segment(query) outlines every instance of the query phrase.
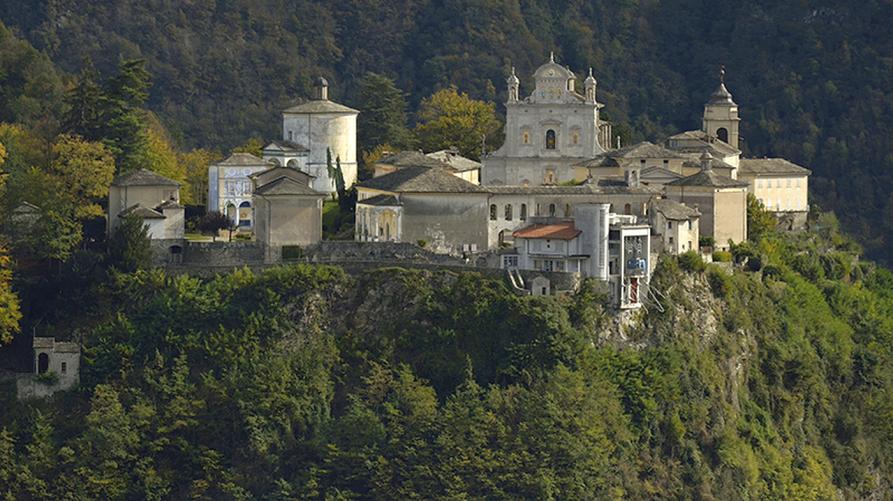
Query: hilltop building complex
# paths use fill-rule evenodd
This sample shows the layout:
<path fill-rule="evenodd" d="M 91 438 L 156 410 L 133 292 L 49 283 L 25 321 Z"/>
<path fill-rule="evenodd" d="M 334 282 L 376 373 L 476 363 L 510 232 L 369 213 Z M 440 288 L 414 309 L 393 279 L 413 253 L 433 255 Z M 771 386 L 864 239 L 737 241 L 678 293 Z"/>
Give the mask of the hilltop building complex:
<path fill-rule="evenodd" d="M 355 184 L 357 195 L 353 239 L 359 245 L 410 246 L 438 255 L 450 255 L 471 264 L 505 269 L 515 286 L 523 282 L 520 272 L 571 274 L 604 282 L 617 307 L 636 308 L 648 297 L 651 272 L 659 254 L 724 250 L 747 239 L 747 196 L 751 193 L 794 228 L 806 221 L 809 170 L 782 159 L 742 159 L 739 109 L 720 74 L 720 84 L 705 104 L 701 129 L 677 133 L 660 141 L 621 146 L 612 139 L 612 125 L 600 118 L 603 105 L 597 101 L 597 82 L 590 68 L 579 92 L 574 73 L 551 57 L 533 73 L 534 89 L 522 99 L 519 79 L 513 68 L 507 82 L 505 141 L 501 147 L 477 162 L 448 149 L 428 153 L 409 151 L 387 153 L 373 165 L 373 178 L 357 183 L 356 124 L 358 111 L 328 100 L 328 81 L 317 80 L 315 99 L 283 111 L 282 137 L 265 145 L 261 157 L 239 152 L 209 167 L 209 209 L 224 212 L 238 229 L 250 232 L 254 240 L 230 244 L 227 263 L 273 263 L 297 258 L 322 240 L 323 200 L 339 188 L 338 171 L 346 189 Z M 179 264 L 186 245 L 177 183 L 143 170 L 116 178 L 110 197 L 110 230 L 115 230 L 118 216 L 137 215 L 148 225 L 160 261 Z M 556 289 L 543 274 L 525 285 L 529 293 L 553 293 Z"/>

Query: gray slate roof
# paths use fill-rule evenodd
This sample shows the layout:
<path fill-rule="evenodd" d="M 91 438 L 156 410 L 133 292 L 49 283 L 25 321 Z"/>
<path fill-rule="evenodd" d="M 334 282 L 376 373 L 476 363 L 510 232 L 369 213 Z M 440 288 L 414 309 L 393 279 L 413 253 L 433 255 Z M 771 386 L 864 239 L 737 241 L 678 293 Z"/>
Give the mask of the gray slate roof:
<path fill-rule="evenodd" d="M 487 193 L 484 188 L 459 178 L 451 173 L 448 169 L 440 167 L 408 166 L 385 175 L 362 182 L 358 187 L 394 192 L 423 193 Z"/>
<path fill-rule="evenodd" d="M 742 158 L 739 165 L 739 173 L 743 174 L 766 175 L 803 175 L 807 176 L 811 174 L 810 170 L 800 166 L 781 158 L 748 159 Z"/>
<path fill-rule="evenodd" d="M 262 195 L 288 195 L 311 196 L 318 196 L 323 197 L 327 196 L 325 193 L 317 192 L 307 185 L 298 182 L 287 176 L 282 176 L 257 188 L 254 193 Z"/>
<path fill-rule="evenodd" d="M 281 172 L 283 176 L 298 177 L 305 177 L 309 179 L 314 179 L 317 177 L 298 169 L 286 166 L 282 166 L 273 164 L 273 166 L 266 170 L 254 172 L 248 175 L 249 178 L 255 178 L 272 174 L 277 172 Z"/>
<path fill-rule="evenodd" d="M 717 138 L 710 136 L 705 132 L 700 130 L 693 130 L 679 133 L 669 137 L 666 142 L 668 148 L 681 153 L 699 153 L 706 149 L 710 151 L 716 156 L 729 156 L 740 153 L 740 150 L 725 142 Z M 677 147 L 673 147 L 669 146 L 669 140 L 676 140 L 699 141 L 698 145 L 681 145 Z"/>
<path fill-rule="evenodd" d="M 291 114 L 333 113 L 348 113 L 357 114 L 359 111 L 341 104 L 326 100 L 312 100 L 286 109 L 282 113 Z"/>
<path fill-rule="evenodd" d="M 725 86 L 722 81 L 719 86 L 711 95 L 709 99 L 707 104 L 712 104 L 735 105 L 731 94 Z"/>
<path fill-rule="evenodd" d="M 481 167 L 481 163 L 462 156 L 455 150 L 449 149 L 444 149 L 426 154 L 427 157 L 443 162 L 457 171 L 460 172 L 477 169 Z"/>
<path fill-rule="evenodd" d="M 270 162 L 262 159 L 250 153 L 238 152 L 237 153 L 233 153 L 228 157 L 214 165 L 235 166 L 257 166 L 268 167 L 274 165 Z"/>
<path fill-rule="evenodd" d="M 403 205 L 395 196 L 391 195 L 380 194 L 363 200 L 358 200 L 357 204 L 363 205 L 376 206 L 401 206 Z"/>
<path fill-rule="evenodd" d="M 114 178 L 111 184 L 113 186 L 174 186 L 179 187 L 180 183 L 151 171 L 144 169 L 139 169 L 121 174 Z"/>
<path fill-rule="evenodd" d="M 451 166 L 441 160 L 417 151 L 406 150 L 387 154 L 374 163 L 398 167 L 408 167 L 412 166 L 431 167 L 437 167 L 452 170 Z"/>
<path fill-rule="evenodd" d="M 641 175 L 642 179 L 651 178 L 660 178 L 664 177 L 669 178 L 673 178 L 677 179 L 682 177 L 682 175 L 678 173 L 662 167 L 658 166 L 653 166 L 642 170 Z"/>
<path fill-rule="evenodd" d="M 728 188 L 747 187 L 748 183 L 724 176 L 712 170 L 703 170 L 695 174 L 669 182 L 666 186 L 702 186 L 720 188 Z"/>
<path fill-rule="evenodd" d="M 263 148 L 264 151 L 271 150 L 294 152 L 309 152 L 309 149 L 302 145 L 298 143 L 292 141 L 284 140 L 272 140 L 268 145 Z"/>
<path fill-rule="evenodd" d="M 699 211 L 676 201 L 667 199 L 658 199 L 653 201 L 652 208 L 663 215 L 666 219 L 675 220 L 686 220 L 700 215 Z"/>
<path fill-rule="evenodd" d="M 165 209 L 183 209 L 184 207 L 177 201 L 173 199 L 169 199 L 156 207 L 156 211 L 157 210 L 161 211 Z"/>
<path fill-rule="evenodd" d="M 680 159 L 686 157 L 674 151 L 647 141 L 638 143 L 621 148 L 607 151 L 592 158 L 576 164 L 576 166 L 589 167 L 597 167 L 614 166 L 618 165 L 615 159 L 632 159 L 665 158 Z"/>
<path fill-rule="evenodd" d="M 716 169 L 731 170 L 735 167 L 719 159 L 715 158 L 711 158 L 710 164 L 711 168 Z M 688 167 L 702 168 L 702 160 L 698 159 L 699 160 L 687 160 L 683 162 L 683 166 Z"/>
<path fill-rule="evenodd" d="M 139 204 L 137 204 L 121 211 L 118 215 L 118 217 L 124 218 L 130 215 L 133 215 L 141 219 L 165 219 L 166 217 L 161 213 L 153 209 L 145 207 Z"/>
<path fill-rule="evenodd" d="M 23 201 L 17 206 L 12 210 L 13 214 L 31 214 L 40 212 L 40 208 L 37 206 L 26 201 Z"/>
<path fill-rule="evenodd" d="M 523 186 L 509 186 L 489 185 L 485 187 L 490 193 L 497 194 L 555 195 L 581 195 L 604 194 L 655 194 L 660 192 L 655 189 L 647 186 L 629 187 L 623 180 L 603 179 L 595 183 L 587 183 L 569 186 L 565 185 Z"/>

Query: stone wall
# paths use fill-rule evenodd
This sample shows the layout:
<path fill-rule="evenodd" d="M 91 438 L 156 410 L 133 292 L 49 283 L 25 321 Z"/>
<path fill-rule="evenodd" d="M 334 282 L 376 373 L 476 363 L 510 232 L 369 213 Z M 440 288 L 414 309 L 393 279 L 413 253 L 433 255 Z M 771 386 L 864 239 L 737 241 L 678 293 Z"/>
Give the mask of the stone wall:
<path fill-rule="evenodd" d="M 192 268 L 237 267 L 260 264 L 264 263 L 264 256 L 263 247 L 256 242 L 250 241 L 216 242 L 199 242 L 180 240 L 157 240 L 152 242 L 154 265 L 174 268 Z M 171 249 L 176 246 L 181 248 L 181 257 L 176 259 Z"/>
<path fill-rule="evenodd" d="M 38 375 L 29 373 L 19 373 L 7 378 L 15 380 L 16 386 L 16 395 L 19 400 L 23 400 L 49 397 L 57 392 L 71 389 L 78 385 L 79 380 L 77 376 L 70 375 L 68 376 L 60 375 L 56 382 L 52 383 L 39 380 Z"/>

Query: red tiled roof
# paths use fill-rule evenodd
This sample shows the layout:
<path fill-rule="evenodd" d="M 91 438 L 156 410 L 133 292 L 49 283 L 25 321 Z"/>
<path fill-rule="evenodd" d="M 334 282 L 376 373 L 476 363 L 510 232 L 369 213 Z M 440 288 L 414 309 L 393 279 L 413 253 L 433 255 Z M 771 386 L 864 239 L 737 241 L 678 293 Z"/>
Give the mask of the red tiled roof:
<path fill-rule="evenodd" d="M 542 239 L 571 240 L 583 232 L 575 228 L 573 223 L 558 223 L 556 224 L 535 224 L 513 232 L 513 236 L 517 238 Z"/>

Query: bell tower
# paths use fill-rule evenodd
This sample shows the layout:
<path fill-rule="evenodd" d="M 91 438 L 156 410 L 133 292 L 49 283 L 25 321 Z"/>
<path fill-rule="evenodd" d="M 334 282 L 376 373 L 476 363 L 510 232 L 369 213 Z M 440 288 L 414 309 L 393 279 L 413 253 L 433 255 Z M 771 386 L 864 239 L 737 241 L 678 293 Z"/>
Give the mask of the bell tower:
<path fill-rule="evenodd" d="M 713 93 L 704 107 L 703 124 L 703 129 L 709 136 L 717 138 L 739 149 L 739 109 L 737 104 L 733 101 L 732 96 L 724 84 L 725 69 L 721 66 L 719 75 L 720 81 L 719 87 Z"/>

